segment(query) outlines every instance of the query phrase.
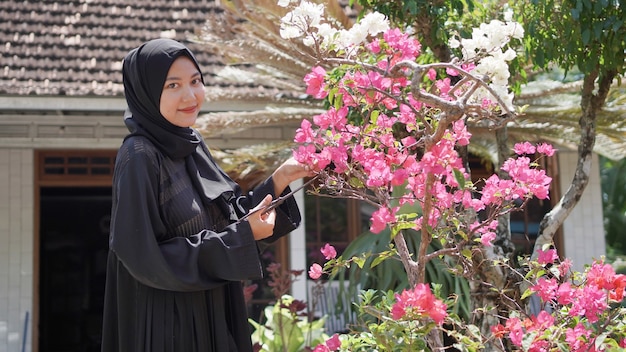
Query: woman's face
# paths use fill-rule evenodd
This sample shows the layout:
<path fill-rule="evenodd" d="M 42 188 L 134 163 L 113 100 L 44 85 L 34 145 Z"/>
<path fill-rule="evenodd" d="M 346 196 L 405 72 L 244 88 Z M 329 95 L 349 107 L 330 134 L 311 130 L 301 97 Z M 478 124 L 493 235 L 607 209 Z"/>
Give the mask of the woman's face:
<path fill-rule="evenodd" d="M 205 88 L 201 78 L 201 74 L 191 59 L 184 55 L 177 58 L 172 64 L 168 72 L 160 98 L 160 113 L 172 124 L 179 127 L 191 127 L 195 122 L 205 97 Z"/>

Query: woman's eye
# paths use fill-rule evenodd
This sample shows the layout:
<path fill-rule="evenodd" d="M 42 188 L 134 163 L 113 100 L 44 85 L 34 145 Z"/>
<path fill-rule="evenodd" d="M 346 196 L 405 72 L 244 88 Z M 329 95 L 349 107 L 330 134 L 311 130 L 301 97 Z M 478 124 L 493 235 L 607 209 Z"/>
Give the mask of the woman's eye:
<path fill-rule="evenodd" d="M 194 79 L 192 82 L 193 85 L 201 84 L 202 81 L 199 79 Z"/>
<path fill-rule="evenodd" d="M 172 89 L 177 87 L 179 85 L 176 83 L 170 83 L 166 85 L 166 88 Z"/>

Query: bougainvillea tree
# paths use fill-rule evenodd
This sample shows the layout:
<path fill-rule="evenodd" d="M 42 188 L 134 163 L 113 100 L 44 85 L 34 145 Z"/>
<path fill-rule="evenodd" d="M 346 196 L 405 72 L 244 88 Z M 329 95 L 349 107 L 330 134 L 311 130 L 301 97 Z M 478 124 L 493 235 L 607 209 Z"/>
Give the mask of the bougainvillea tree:
<path fill-rule="evenodd" d="M 469 350 L 515 346 L 528 350 L 550 350 L 552 342 L 547 338 L 558 319 L 546 309 L 540 315 L 528 316 L 513 294 L 505 307 L 491 307 L 488 330 L 483 323 L 477 327 L 447 314 L 446 307 L 454 301 L 436 296 L 425 281 L 426 264 L 435 258 L 449 257 L 453 273 L 493 286 L 485 272 L 509 267 L 506 258 L 498 258 L 491 251 L 499 216 L 521 209 L 532 196 L 546 200 L 551 180 L 532 158 L 552 155 L 555 150 L 548 144 L 519 143 L 514 148 L 515 157 L 501 164 L 506 177 L 495 175 L 474 184 L 456 149 L 472 141 L 467 126 L 469 122 L 497 129 L 516 117 L 512 94 L 508 88 L 508 62 L 517 57 L 513 45 L 523 37 L 523 28 L 506 16 L 475 28 L 470 38 L 454 38 L 449 44 L 461 50 L 463 56 L 447 62 L 420 64 L 421 46 L 418 40 L 397 28 L 390 28 L 384 16 L 374 13 L 366 15 L 350 29 L 337 28 L 325 18 L 323 5 L 306 1 L 281 0 L 278 4 L 289 9 L 282 20 L 280 33 L 283 38 L 300 41 L 314 50 L 318 63 L 304 78 L 308 94 L 327 103 L 327 111 L 302 122 L 295 136 L 298 146 L 294 152 L 295 159 L 317 169 L 319 182 L 315 191 L 326 196 L 358 199 L 374 207 L 370 230 L 376 234 L 389 227 L 391 250 L 384 258 L 398 257 L 403 264 L 411 289 L 375 300 L 372 292 L 363 292 L 361 305 L 374 307 L 376 320 L 358 333 L 333 338 L 315 350 L 439 350 L 445 348 L 444 333 L 457 348 Z M 580 340 L 580 346 L 599 345 L 594 334 L 608 329 L 589 329 L 609 309 L 609 302 L 588 313 L 574 307 L 574 302 L 554 294 L 556 282 L 548 284 L 545 269 L 529 270 L 537 262 L 529 262 L 528 270 L 534 277 L 519 275 L 518 281 L 527 280 L 530 288 L 523 297 L 536 293 L 550 310 L 574 317 L 578 324 L 563 332 L 563 341 Z M 314 279 L 341 266 L 350 265 L 352 259 L 338 257 L 330 247 L 321 249 L 328 260 L 325 264 L 313 264 L 308 273 Z M 612 302 L 623 296 L 598 293 L 616 288 L 623 293 L 622 279 L 613 273 L 609 284 L 597 284 L 590 294 L 596 301 Z M 405 238 L 407 229 L 421 236 L 418 253 L 410 253 Z M 563 296 L 579 292 L 566 284 L 567 269 L 561 275 Z M 616 345 L 621 342 L 614 332 L 607 340 Z M 429 243 L 439 242 L 438 250 L 428 253 Z M 582 291 L 593 286 L 578 282 Z M 543 261 L 541 268 L 555 261 Z M 521 338 L 528 333 L 534 338 Z"/>

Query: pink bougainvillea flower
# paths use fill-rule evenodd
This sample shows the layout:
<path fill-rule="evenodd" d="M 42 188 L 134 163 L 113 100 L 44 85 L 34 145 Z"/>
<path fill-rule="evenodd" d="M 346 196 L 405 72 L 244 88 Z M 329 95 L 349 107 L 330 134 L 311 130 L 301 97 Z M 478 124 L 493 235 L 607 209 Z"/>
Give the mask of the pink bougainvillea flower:
<path fill-rule="evenodd" d="M 309 277 L 314 280 L 315 280 L 319 279 L 322 275 L 323 271 L 322 267 L 319 264 L 315 263 L 313 264 L 312 264 L 309 270 Z"/>
<path fill-rule="evenodd" d="M 370 227 L 370 231 L 377 234 L 384 230 L 387 225 L 395 221 L 395 211 L 392 211 L 386 207 L 381 207 L 372 214 L 371 219 L 372 223 Z"/>
<path fill-rule="evenodd" d="M 324 90 L 325 86 L 324 79 L 326 72 L 324 68 L 320 66 L 317 66 L 312 68 L 311 72 L 304 76 L 304 81 L 307 86 L 306 93 L 311 95 L 318 99 L 322 99 L 326 97 L 328 93 Z"/>
<path fill-rule="evenodd" d="M 335 334 L 329 338 L 325 343 L 330 350 L 333 351 L 338 350 L 341 346 L 341 342 L 338 334 Z"/>
<path fill-rule="evenodd" d="M 335 258 L 337 254 L 336 249 L 331 245 L 327 243 L 326 243 L 324 247 L 321 248 L 321 252 L 325 257 L 328 260 Z"/>
<path fill-rule="evenodd" d="M 371 42 L 367 44 L 366 43 L 366 48 L 372 52 L 372 53 L 376 54 L 380 53 L 381 49 L 380 44 L 380 39 L 376 38 Z"/>
<path fill-rule="evenodd" d="M 446 68 L 446 73 L 451 76 L 458 76 L 459 74 L 460 73 L 456 70 L 451 68 Z"/>
<path fill-rule="evenodd" d="M 470 143 L 471 133 L 469 133 L 465 124 L 464 120 L 457 120 L 457 121 L 453 123 L 453 127 L 454 137 L 457 142 L 458 145 L 463 146 L 467 145 Z"/>
<path fill-rule="evenodd" d="M 590 323 L 594 323 L 598 321 L 599 316 L 608 306 L 606 291 L 601 289 L 595 285 L 586 285 L 577 291 L 576 299 L 572 304 L 569 314 L 571 316 L 575 316 L 586 317 Z"/>
<path fill-rule="evenodd" d="M 446 311 L 447 307 L 445 303 L 435 297 L 432 293 L 428 285 L 419 283 L 412 289 L 403 290 L 403 292 L 395 295 L 396 301 L 392 307 L 391 312 L 393 319 L 401 319 L 408 314 L 411 319 L 414 318 L 413 314 L 421 315 L 425 317 L 429 317 L 438 324 L 442 324 L 447 315 Z"/>
<path fill-rule="evenodd" d="M 335 334 L 332 336 L 327 340 L 323 343 L 317 345 L 313 350 L 313 352 L 327 352 L 336 351 L 340 349 L 341 347 L 341 342 L 338 334 Z"/>
<path fill-rule="evenodd" d="M 543 277 L 537 280 L 537 284 L 531 287 L 533 291 L 535 291 L 540 298 L 545 302 L 551 301 L 552 299 L 556 298 L 556 293 L 559 286 L 557 281 L 553 278 L 547 279 Z"/>
<path fill-rule="evenodd" d="M 492 242 L 496 239 L 496 234 L 494 230 L 498 227 L 498 220 L 494 220 L 487 224 L 476 221 L 470 225 L 470 231 L 474 232 L 481 234 L 480 238 L 480 242 L 485 246 L 489 247 L 493 245 Z"/>
<path fill-rule="evenodd" d="M 429 69 L 427 73 L 427 77 L 432 81 L 435 81 L 437 76 L 437 74 L 435 70 L 431 68 L 432 69 Z"/>
<path fill-rule="evenodd" d="M 313 117 L 314 122 L 322 129 L 326 129 L 330 127 L 335 128 L 342 128 L 346 123 L 346 117 L 348 112 L 348 108 L 344 106 L 337 110 L 333 107 L 332 107 L 327 111 L 319 115 Z"/>
<path fill-rule="evenodd" d="M 572 351 L 587 351 L 587 345 L 584 341 L 591 335 L 591 331 L 588 331 L 582 323 L 578 323 L 574 328 L 567 328 L 565 332 L 565 340 L 568 344 Z"/>
<path fill-rule="evenodd" d="M 312 143 L 315 138 L 315 132 L 313 132 L 311 123 L 308 119 L 303 119 L 300 127 L 296 131 L 294 139 L 295 143 Z"/>
<path fill-rule="evenodd" d="M 569 282 L 563 282 L 558 288 L 556 292 L 556 294 L 557 302 L 562 305 L 566 305 L 571 303 L 574 299 L 575 297 L 576 291 L 571 285 Z"/>
<path fill-rule="evenodd" d="M 506 322 L 505 326 L 509 333 L 509 337 L 512 343 L 517 346 L 521 346 L 524 333 L 523 327 L 522 323 L 519 318 L 509 318 Z"/>
<path fill-rule="evenodd" d="M 610 291 L 609 292 L 609 298 L 617 302 L 621 302 L 624 298 L 624 296 L 626 288 L 626 275 L 621 274 L 617 274 L 614 278 L 614 289 Z"/>
<path fill-rule="evenodd" d="M 444 320 L 447 316 L 447 305 L 440 300 L 436 299 L 433 303 L 433 307 L 430 309 L 428 313 L 431 318 L 435 323 L 440 324 L 442 324 Z"/>
<path fill-rule="evenodd" d="M 383 37 L 384 39 L 390 47 L 389 54 L 392 54 L 392 64 L 398 61 L 407 60 L 413 60 L 420 55 L 421 45 L 416 39 L 409 37 L 408 33 L 404 33 L 398 28 L 392 28 L 383 33 Z"/>
<path fill-rule="evenodd" d="M 311 165 L 315 162 L 316 148 L 312 143 L 307 145 L 300 145 L 297 149 L 293 151 L 293 155 L 294 159 L 303 164 L 307 164 Z"/>
<path fill-rule="evenodd" d="M 326 344 L 325 344 L 321 343 L 323 344 L 319 344 L 314 348 L 313 352 L 330 352 L 330 350 Z"/>
<path fill-rule="evenodd" d="M 447 97 L 448 93 L 451 89 L 451 82 L 450 78 L 446 77 L 445 79 L 439 80 L 435 82 L 435 86 L 439 89 L 439 92 L 442 97 Z"/>
<path fill-rule="evenodd" d="M 552 264 L 558 259 L 558 255 L 555 249 L 549 249 L 545 251 L 544 251 L 540 249 L 536 252 L 538 252 L 538 260 L 537 258 L 538 263 L 543 265 L 548 264 Z"/>
<path fill-rule="evenodd" d="M 572 262 L 571 259 L 567 258 L 565 258 L 560 264 L 558 267 L 560 275 L 563 276 L 567 275 L 569 271 L 572 266 Z"/>
<path fill-rule="evenodd" d="M 518 143 L 514 145 L 514 152 L 519 155 L 530 154 L 534 154 L 536 151 L 536 147 L 529 142 L 524 142 L 522 143 Z"/>
<path fill-rule="evenodd" d="M 480 240 L 480 241 L 484 246 L 489 247 L 493 246 L 493 243 L 492 243 L 496 238 L 496 233 L 491 231 L 487 232 L 481 235 Z"/>
<path fill-rule="evenodd" d="M 602 289 L 611 290 L 615 289 L 615 278 L 616 274 L 615 271 L 611 265 L 600 262 L 595 262 L 591 267 L 587 274 L 587 283 L 595 285 Z"/>
<path fill-rule="evenodd" d="M 531 320 L 532 320 L 534 324 L 532 328 L 533 332 L 535 330 L 543 331 L 553 326 L 555 322 L 555 320 L 553 316 L 549 313 L 543 309 L 537 316 L 533 316 Z"/>
<path fill-rule="evenodd" d="M 536 150 L 539 153 L 541 153 L 547 156 L 553 156 L 556 150 L 554 149 L 552 145 L 545 143 L 541 143 L 537 145 Z"/>

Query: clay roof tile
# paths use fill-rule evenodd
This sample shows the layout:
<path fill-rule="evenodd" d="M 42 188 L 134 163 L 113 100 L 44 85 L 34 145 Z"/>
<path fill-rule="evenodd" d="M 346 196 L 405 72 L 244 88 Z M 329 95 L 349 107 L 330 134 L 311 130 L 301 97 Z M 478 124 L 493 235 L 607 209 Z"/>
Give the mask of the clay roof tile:
<path fill-rule="evenodd" d="M 186 36 L 200 29 L 210 14 L 222 11 L 212 0 L 103 0 L 96 2 L 34 1 L 0 0 L 0 52 L 0 94 L 23 95 L 35 94 L 46 95 L 66 94 L 71 95 L 122 95 L 120 63 L 126 53 L 144 41 L 165 35 L 173 35 L 176 40 L 186 41 Z M 216 70 L 215 65 L 221 65 L 218 59 L 206 53 L 195 51 L 209 83 L 218 84 L 209 75 Z"/>

